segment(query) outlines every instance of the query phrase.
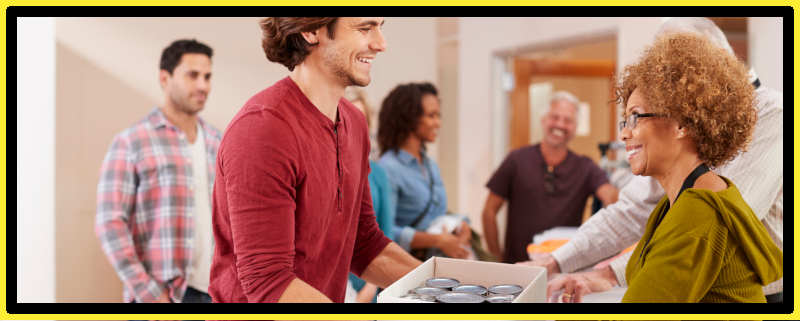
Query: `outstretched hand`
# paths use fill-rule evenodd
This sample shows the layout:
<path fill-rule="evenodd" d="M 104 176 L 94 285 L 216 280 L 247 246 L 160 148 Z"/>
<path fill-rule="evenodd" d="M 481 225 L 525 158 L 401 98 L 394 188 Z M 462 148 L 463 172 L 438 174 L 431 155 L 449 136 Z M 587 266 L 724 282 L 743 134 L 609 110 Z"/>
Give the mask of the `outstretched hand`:
<path fill-rule="evenodd" d="M 595 292 L 602 292 L 607 291 L 618 284 L 616 277 L 610 267 L 607 267 L 602 269 L 585 272 L 566 274 L 560 275 L 548 282 L 547 291 L 547 295 L 548 301 L 560 301 L 566 303 L 577 303 L 581 302 L 584 295 Z M 553 292 L 562 291 L 560 298 L 552 299 Z"/>
<path fill-rule="evenodd" d="M 517 264 L 524 265 L 537 266 L 546 267 L 548 275 L 554 275 L 562 272 L 557 262 L 554 258 L 550 253 L 535 253 L 531 255 L 532 260 L 528 261 L 520 262 L 515 263 Z"/>
<path fill-rule="evenodd" d="M 454 258 L 464 259 L 468 257 L 469 253 L 462 245 L 462 242 L 460 237 L 456 235 L 452 234 L 447 231 L 446 227 L 442 227 L 442 233 L 437 235 L 438 239 L 437 245 L 436 247 L 443 251 L 446 256 Z"/>

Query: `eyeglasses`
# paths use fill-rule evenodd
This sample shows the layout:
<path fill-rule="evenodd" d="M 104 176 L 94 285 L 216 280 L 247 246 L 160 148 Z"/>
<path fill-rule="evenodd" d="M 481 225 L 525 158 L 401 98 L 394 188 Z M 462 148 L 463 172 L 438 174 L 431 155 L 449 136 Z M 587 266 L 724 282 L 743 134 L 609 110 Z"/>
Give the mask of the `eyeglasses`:
<path fill-rule="evenodd" d="M 545 191 L 548 194 L 554 194 L 555 192 L 555 175 L 554 171 L 550 168 L 545 169 L 544 181 L 544 185 Z"/>
<path fill-rule="evenodd" d="M 638 122 L 638 118 L 655 117 L 659 117 L 663 115 L 655 113 L 643 113 L 641 114 L 637 113 L 633 113 L 629 115 L 624 120 L 619 122 L 619 130 L 620 132 L 625 128 L 632 130 L 635 128 Z"/>

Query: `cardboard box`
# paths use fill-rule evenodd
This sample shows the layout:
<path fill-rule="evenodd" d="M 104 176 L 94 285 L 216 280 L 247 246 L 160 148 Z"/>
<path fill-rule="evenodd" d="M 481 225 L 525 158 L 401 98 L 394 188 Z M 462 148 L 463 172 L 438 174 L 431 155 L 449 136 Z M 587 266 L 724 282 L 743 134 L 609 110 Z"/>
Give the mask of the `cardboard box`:
<path fill-rule="evenodd" d="M 422 264 L 395 282 L 379 294 L 377 299 L 377 303 L 409 303 L 418 301 L 400 298 L 410 290 L 423 285 L 427 279 L 435 277 L 448 277 L 457 279 L 463 284 L 476 284 L 486 287 L 501 284 L 514 284 L 522 286 L 523 290 L 512 303 L 546 303 L 546 285 L 547 281 L 546 268 L 540 267 L 456 259 L 437 257 L 433 257 Z"/>

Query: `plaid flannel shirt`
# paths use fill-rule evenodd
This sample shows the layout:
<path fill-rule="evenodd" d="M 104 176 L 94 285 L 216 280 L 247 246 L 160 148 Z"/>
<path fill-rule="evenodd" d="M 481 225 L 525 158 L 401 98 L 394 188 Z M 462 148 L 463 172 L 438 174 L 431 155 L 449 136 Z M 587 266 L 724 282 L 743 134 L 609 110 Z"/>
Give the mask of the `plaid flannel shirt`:
<path fill-rule="evenodd" d="M 95 231 L 105 253 L 124 285 L 124 301 L 151 302 L 159 298 L 163 290 L 167 290 L 172 302 L 180 302 L 186 289 L 186 281 L 191 265 L 193 244 L 194 220 L 193 179 L 190 148 L 184 134 L 175 126 L 168 122 L 159 108 L 155 108 L 141 121 L 114 137 L 112 144 L 103 161 L 97 192 L 97 211 Z M 199 123 L 203 129 L 207 154 L 209 194 L 213 191 L 216 155 L 221 137 L 220 132 L 198 117 Z"/>

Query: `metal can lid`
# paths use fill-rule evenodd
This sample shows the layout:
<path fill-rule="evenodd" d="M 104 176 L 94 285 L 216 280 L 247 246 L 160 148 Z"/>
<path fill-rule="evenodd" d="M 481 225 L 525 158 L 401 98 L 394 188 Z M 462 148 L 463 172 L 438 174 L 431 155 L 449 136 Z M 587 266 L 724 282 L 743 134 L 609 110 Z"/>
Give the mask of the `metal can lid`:
<path fill-rule="evenodd" d="M 486 298 L 486 301 L 490 303 L 512 303 L 515 297 L 514 296 L 509 294 L 510 295 L 493 295 Z"/>
<path fill-rule="evenodd" d="M 452 288 L 452 291 L 455 292 L 474 293 L 472 294 L 482 295 L 486 294 L 487 290 L 485 287 L 479 285 L 467 284 L 463 284 Z"/>
<path fill-rule="evenodd" d="M 413 290 L 415 291 L 413 292 L 421 296 L 429 296 L 434 297 L 437 295 L 443 294 L 448 292 L 447 290 L 439 288 L 431 287 L 419 287 Z"/>
<path fill-rule="evenodd" d="M 512 284 L 503 284 L 501 285 L 496 285 L 489 288 L 489 292 L 496 294 L 506 294 L 515 295 L 519 294 L 523 290 L 521 286 Z"/>
<path fill-rule="evenodd" d="M 485 301 L 485 299 L 483 296 L 471 293 L 457 292 L 450 292 L 436 296 L 436 301 L 444 303 L 481 303 Z"/>
<path fill-rule="evenodd" d="M 427 295 L 420 295 L 419 298 L 420 296 L 419 300 L 429 302 L 436 302 L 436 298 L 435 296 Z"/>
<path fill-rule="evenodd" d="M 401 298 L 407 299 L 416 300 L 420 299 L 420 295 L 419 295 L 415 293 L 408 293 L 400 297 Z"/>
<path fill-rule="evenodd" d="M 428 287 L 433 287 L 438 288 L 449 289 L 457 286 L 461 283 L 457 280 L 452 278 L 431 278 L 426 281 L 425 284 Z"/>

